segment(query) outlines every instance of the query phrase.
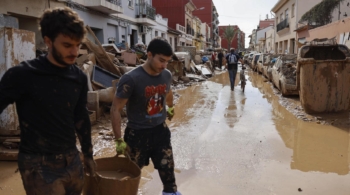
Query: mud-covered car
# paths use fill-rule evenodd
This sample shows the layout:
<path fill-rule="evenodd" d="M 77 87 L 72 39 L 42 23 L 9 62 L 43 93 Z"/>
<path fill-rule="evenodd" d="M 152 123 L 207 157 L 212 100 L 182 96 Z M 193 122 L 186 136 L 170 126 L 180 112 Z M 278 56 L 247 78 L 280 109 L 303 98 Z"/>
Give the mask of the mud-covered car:
<path fill-rule="evenodd" d="M 264 58 L 266 54 L 261 54 L 257 62 L 256 69 L 258 73 L 262 73 L 263 64 L 265 59 Z"/>
<path fill-rule="evenodd" d="M 273 83 L 275 87 L 279 89 L 283 96 L 295 95 L 299 95 L 299 91 L 297 87 L 297 69 L 296 65 L 297 55 L 295 54 L 291 54 L 287 55 L 281 55 L 273 66 L 271 70 L 272 76 L 272 83 Z"/>
<path fill-rule="evenodd" d="M 278 54 L 268 54 L 264 56 L 264 58 L 262 70 L 262 74 L 270 81 L 272 80 L 272 68 L 277 59 L 280 55 Z"/>
<path fill-rule="evenodd" d="M 257 66 L 258 60 L 259 59 L 261 54 L 259 53 L 257 53 L 253 55 L 253 58 L 251 62 L 251 66 L 250 64 L 252 70 L 256 71 L 257 70 Z"/>

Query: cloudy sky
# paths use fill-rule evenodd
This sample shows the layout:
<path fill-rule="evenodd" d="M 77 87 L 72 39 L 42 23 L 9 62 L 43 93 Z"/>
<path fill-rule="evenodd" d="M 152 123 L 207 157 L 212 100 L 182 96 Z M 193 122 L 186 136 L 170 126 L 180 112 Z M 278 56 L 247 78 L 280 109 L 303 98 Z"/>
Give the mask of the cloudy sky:
<path fill-rule="evenodd" d="M 271 19 L 271 14 L 270 12 L 272 8 L 279 0 L 213 0 L 214 4 L 216 7 L 219 14 L 219 18 L 220 24 L 218 25 L 238 25 L 242 31 L 244 31 L 246 35 L 246 43 L 245 47 L 249 47 L 249 40 L 248 36 L 252 33 L 252 30 L 256 28 L 259 22 L 259 19 L 266 19 L 266 14 L 268 14 Z"/>

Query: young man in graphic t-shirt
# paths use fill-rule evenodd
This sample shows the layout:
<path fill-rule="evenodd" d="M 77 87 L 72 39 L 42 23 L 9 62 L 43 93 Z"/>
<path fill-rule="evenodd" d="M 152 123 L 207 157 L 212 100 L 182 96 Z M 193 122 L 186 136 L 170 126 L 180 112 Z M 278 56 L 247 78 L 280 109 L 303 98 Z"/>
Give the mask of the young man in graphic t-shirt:
<path fill-rule="evenodd" d="M 111 117 L 113 129 L 116 140 L 116 147 L 117 153 L 124 153 L 126 148 L 126 143 L 130 149 L 129 154 L 132 160 L 141 168 L 149 163 L 149 158 L 151 158 L 156 170 L 157 168 L 163 184 L 163 195 L 182 195 L 177 190 L 174 172 L 174 163 L 171 142 L 171 133 L 165 122 L 168 113 L 169 120 L 173 115 L 173 95 L 170 87 L 172 79 L 172 74 L 165 68 L 171 59 L 173 54 L 172 48 L 165 39 L 157 38 L 151 41 L 147 49 L 147 62 L 134 70 L 123 75 L 117 86 L 117 91 L 111 109 Z M 126 130 L 125 128 L 124 141 L 121 135 L 121 118 L 120 113 L 125 105 L 127 105 L 127 114 L 128 122 Z M 169 107 L 166 111 L 166 105 Z"/>

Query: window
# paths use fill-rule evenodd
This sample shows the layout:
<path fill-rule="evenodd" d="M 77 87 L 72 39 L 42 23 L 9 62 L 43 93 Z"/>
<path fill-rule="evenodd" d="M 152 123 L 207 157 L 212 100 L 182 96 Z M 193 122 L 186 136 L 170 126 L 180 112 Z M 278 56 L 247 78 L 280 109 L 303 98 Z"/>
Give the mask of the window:
<path fill-rule="evenodd" d="M 276 25 L 279 21 L 279 18 L 277 16 L 276 19 Z"/>
<path fill-rule="evenodd" d="M 291 15 L 292 19 L 295 15 L 295 4 L 292 5 Z"/>
<path fill-rule="evenodd" d="M 281 23 L 284 19 L 283 20 L 284 14 L 285 13 L 281 13 L 280 16 L 280 21 Z"/>
<path fill-rule="evenodd" d="M 165 38 L 165 34 L 163 33 L 161 33 L 161 37 L 164 38 Z"/>
<path fill-rule="evenodd" d="M 174 39 L 174 45 L 177 46 L 178 44 L 177 45 L 178 42 L 176 36 Z M 175 49 L 176 49 L 176 48 L 175 47 Z"/>
<path fill-rule="evenodd" d="M 169 40 L 170 45 L 172 46 L 173 45 L 172 42 L 172 37 L 170 37 Z"/>
<path fill-rule="evenodd" d="M 128 6 L 130 7 L 134 7 L 133 4 L 133 0 L 128 0 Z"/>
<path fill-rule="evenodd" d="M 289 10 L 287 8 L 285 11 L 285 19 L 288 19 L 289 17 Z"/>
<path fill-rule="evenodd" d="M 158 31 L 155 31 L 155 36 L 158 37 Z"/>

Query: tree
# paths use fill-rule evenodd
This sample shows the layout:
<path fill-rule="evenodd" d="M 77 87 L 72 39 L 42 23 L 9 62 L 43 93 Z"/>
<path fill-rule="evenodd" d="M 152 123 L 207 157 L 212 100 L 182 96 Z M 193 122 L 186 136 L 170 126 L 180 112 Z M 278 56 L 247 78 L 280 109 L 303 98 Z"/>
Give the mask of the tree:
<path fill-rule="evenodd" d="M 233 26 L 229 25 L 229 26 L 224 28 L 222 38 L 227 40 L 228 44 L 228 51 L 230 50 L 232 42 L 234 38 L 237 34 L 239 30 L 238 27 L 236 30 Z"/>
<path fill-rule="evenodd" d="M 302 22 L 306 22 L 311 25 L 317 25 L 322 26 L 332 22 L 332 14 L 335 9 L 340 6 L 340 4 L 345 0 L 323 0 L 323 1 L 316 5 L 307 12 L 302 16 L 299 22 L 302 23 Z M 340 15 L 340 11 L 339 9 L 339 13 Z"/>

